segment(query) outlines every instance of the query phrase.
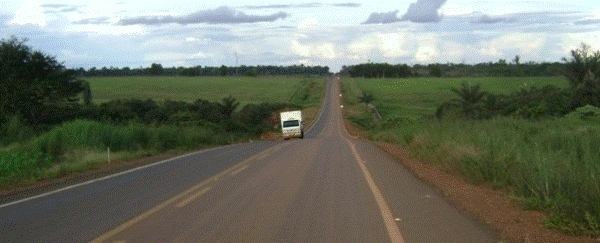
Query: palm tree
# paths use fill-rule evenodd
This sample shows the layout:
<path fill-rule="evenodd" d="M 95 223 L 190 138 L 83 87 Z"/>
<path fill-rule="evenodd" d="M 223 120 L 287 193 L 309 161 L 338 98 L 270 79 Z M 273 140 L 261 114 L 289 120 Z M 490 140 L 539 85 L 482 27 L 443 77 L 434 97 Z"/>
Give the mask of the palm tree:
<path fill-rule="evenodd" d="M 375 99 L 372 93 L 368 92 L 362 91 L 362 93 L 360 97 L 359 98 L 360 101 L 366 104 L 368 104 L 375 100 Z"/>
<path fill-rule="evenodd" d="M 566 77 L 570 85 L 573 96 L 572 97 L 572 102 L 573 108 L 584 106 L 588 104 L 596 106 L 600 105 L 600 96 L 597 95 L 600 93 L 600 52 L 598 51 L 591 54 L 590 46 L 582 43 L 581 48 L 576 50 L 571 51 L 572 58 L 568 61 L 565 57 L 562 61 L 566 62 L 566 66 L 564 70 L 561 70 L 561 74 Z"/>
<path fill-rule="evenodd" d="M 225 119 L 229 120 L 231 117 L 236 108 L 238 107 L 240 103 L 236 101 L 235 97 L 234 99 L 231 95 L 227 97 L 222 99 L 222 103 L 218 104 L 219 108 Z"/>
<path fill-rule="evenodd" d="M 475 119 L 479 118 L 478 113 L 481 113 L 478 106 L 483 101 L 486 96 L 486 92 L 481 91 L 480 84 L 472 85 L 470 83 L 462 82 L 460 89 L 452 88 L 453 92 L 458 95 L 458 98 L 451 99 L 451 103 L 460 107 L 467 118 Z"/>
<path fill-rule="evenodd" d="M 562 70 L 562 74 L 567 78 L 571 87 L 575 89 L 582 84 L 588 72 L 592 72 L 596 77 L 600 72 L 600 52 L 590 53 L 590 46 L 582 43 L 580 49 L 574 50 L 571 51 L 572 58 L 569 60 L 563 57 L 563 61 L 566 62 L 566 69 Z"/>

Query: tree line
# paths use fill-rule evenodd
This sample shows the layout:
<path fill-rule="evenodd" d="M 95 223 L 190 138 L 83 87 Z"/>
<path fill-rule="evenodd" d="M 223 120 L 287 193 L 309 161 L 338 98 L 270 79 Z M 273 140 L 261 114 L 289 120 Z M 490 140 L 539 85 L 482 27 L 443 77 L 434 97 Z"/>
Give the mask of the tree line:
<path fill-rule="evenodd" d="M 297 65 L 287 66 L 247 66 L 243 65 L 238 67 L 230 67 L 223 65 L 219 67 L 202 66 L 186 67 L 164 67 L 159 63 L 154 63 L 149 67 L 144 67 L 134 68 L 124 67 L 120 68 L 114 67 L 103 67 L 99 69 L 94 67 L 88 69 L 78 68 L 74 70 L 75 74 L 80 76 L 91 77 L 118 76 L 157 76 L 161 75 L 168 76 L 187 76 L 191 77 L 200 76 L 247 76 L 276 75 L 329 75 L 329 67 Z"/>
<path fill-rule="evenodd" d="M 521 63 L 518 54 L 511 62 L 507 62 L 505 59 L 501 59 L 497 62 L 490 62 L 474 64 L 454 64 L 452 63 L 440 64 L 441 63 L 424 65 L 420 64 L 416 64 L 411 67 L 406 64 L 370 63 L 347 66 L 343 66 L 339 74 L 352 77 L 377 78 L 396 78 L 419 77 L 427 76 L 432 77 L 524 77 L 547 76 L 553 76 L 560 75 L 560 70 L 565 69 L 567 64 L 563 62 L 545 62 L 539 63 L 533 62 Z"/>

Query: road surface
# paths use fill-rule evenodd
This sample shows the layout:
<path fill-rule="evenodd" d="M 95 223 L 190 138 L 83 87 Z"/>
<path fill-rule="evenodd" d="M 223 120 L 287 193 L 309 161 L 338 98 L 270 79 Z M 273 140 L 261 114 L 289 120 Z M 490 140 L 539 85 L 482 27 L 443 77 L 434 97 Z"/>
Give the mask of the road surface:
<path fill-rule="evenodd" d="M 62 189 L 10 202 L 0 205 L 0 242 L 6 242 L 431 242 L 498 242 L 491 231 L 450 204 L 432 189 L 415 178 L 390 156 L 370 142 L 351 138 L 342 125 L 338 80 L 333 79 L 327 82 L 325 99 L 321 113 L 302 139 L 283 141 L 266 141 L 232 145 L 197 152 Z"/>

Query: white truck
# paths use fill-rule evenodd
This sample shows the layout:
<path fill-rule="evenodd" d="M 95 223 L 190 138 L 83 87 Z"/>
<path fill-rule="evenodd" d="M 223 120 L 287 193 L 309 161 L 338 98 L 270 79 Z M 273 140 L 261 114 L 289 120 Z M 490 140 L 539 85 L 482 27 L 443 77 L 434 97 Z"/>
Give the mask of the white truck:
<path fill-rule="evenodd" d="M 302 120 L 302 116 L 301 111 L 290 111 L 286 112 L 280 112 L 280 118 L 283 137 L 284 139 L 288 139 L 294 137 L 298 137 L 303 139 L 304 135 L 304 126 L 305 122 Z"/>

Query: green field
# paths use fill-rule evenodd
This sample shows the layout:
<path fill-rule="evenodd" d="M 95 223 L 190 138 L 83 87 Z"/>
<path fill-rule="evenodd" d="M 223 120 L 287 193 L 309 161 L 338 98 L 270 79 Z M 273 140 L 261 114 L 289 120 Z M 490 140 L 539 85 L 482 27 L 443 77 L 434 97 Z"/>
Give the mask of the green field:
<path fill-rule="evenodd" d="M 520 88 L 529 86 L 542 87 L 549 84 L 564 87 L 568 86 L 567 80 L 561 77 L 532 77 L 492 78 L 488 77 L 482 78 L 428 78 L 392 79 L 369 79 L 359 78 L 343 80 L 356 91 L 359 88 L 365 91 L 373 92 L 376 99 L 375 104 L 383 115 L 409 116 L 414 118 L 434 114 L 437 107 L 444 102 L 453 98 L 454 94 L 450 88 L 458 88 L 462 82 L 469 82 L 473 84 L 481 84 L 482 90 L 496 94 L 503 93 L 508 93 L 519 90 Z"/>
<path fill-rule="evenodd" d="M 211 101 L 218 101 L 230 95 L 239 100 L 242 106 L 248 103 L 276 102 L 286 102 L 303 81 L 310 78 L 290 76 L 246 77 L 194 77 L 147 76 L 143 77 L 113 77 L 85 78 L 90 84 L 93 96 L 93 102 L 98 104 L 117 99 L 127 99 L 131 98 L 144 99 L 152 99 L 158 101 L 171 100 L 192 102 L 198 99 L 203 99 Z M 324 78 L 313 78 L 319 80 Z"/>
<path fill-rule="evenodd" d="M 368 130 L 369 139 L 399 144 L 410 150 L 411 155 L 451 171 L 457 171 L 474 183 L 481 183 L 512 192 L 512 196 L 527 209 L 548 211 L 551 216 L 544 222 L 548 226 L 573 234 L 600 236 L 600 142 L 600 118 L 580 118 L 586 111 L 582 109 L 563 117 L 548 118 L 544 120 L 528 120 L 510 117 L 498 117 L 488 120 L 470 120 L 458 118 L 454 120 L 438 120 L 432 117 L 437 107 L 457 96 L 450 90 L 465 82 L 480 84 L 483 90 L 495 94 L 513 92 L 528 86 L 542 87 L 549 84 L 564 88 L 569 84 L 562 77 L 546 77 L 542 78 L 427 78 L 401 79 L 360 79 L 342 78 L 346 114 L 348 118 Z M 382 121 L 376 122 L 366 111 L 365 105 L 360 103 L 358 97 L 361 90 L 373 92 L 375 99 L 374 103 L 382 116 Z"/>

